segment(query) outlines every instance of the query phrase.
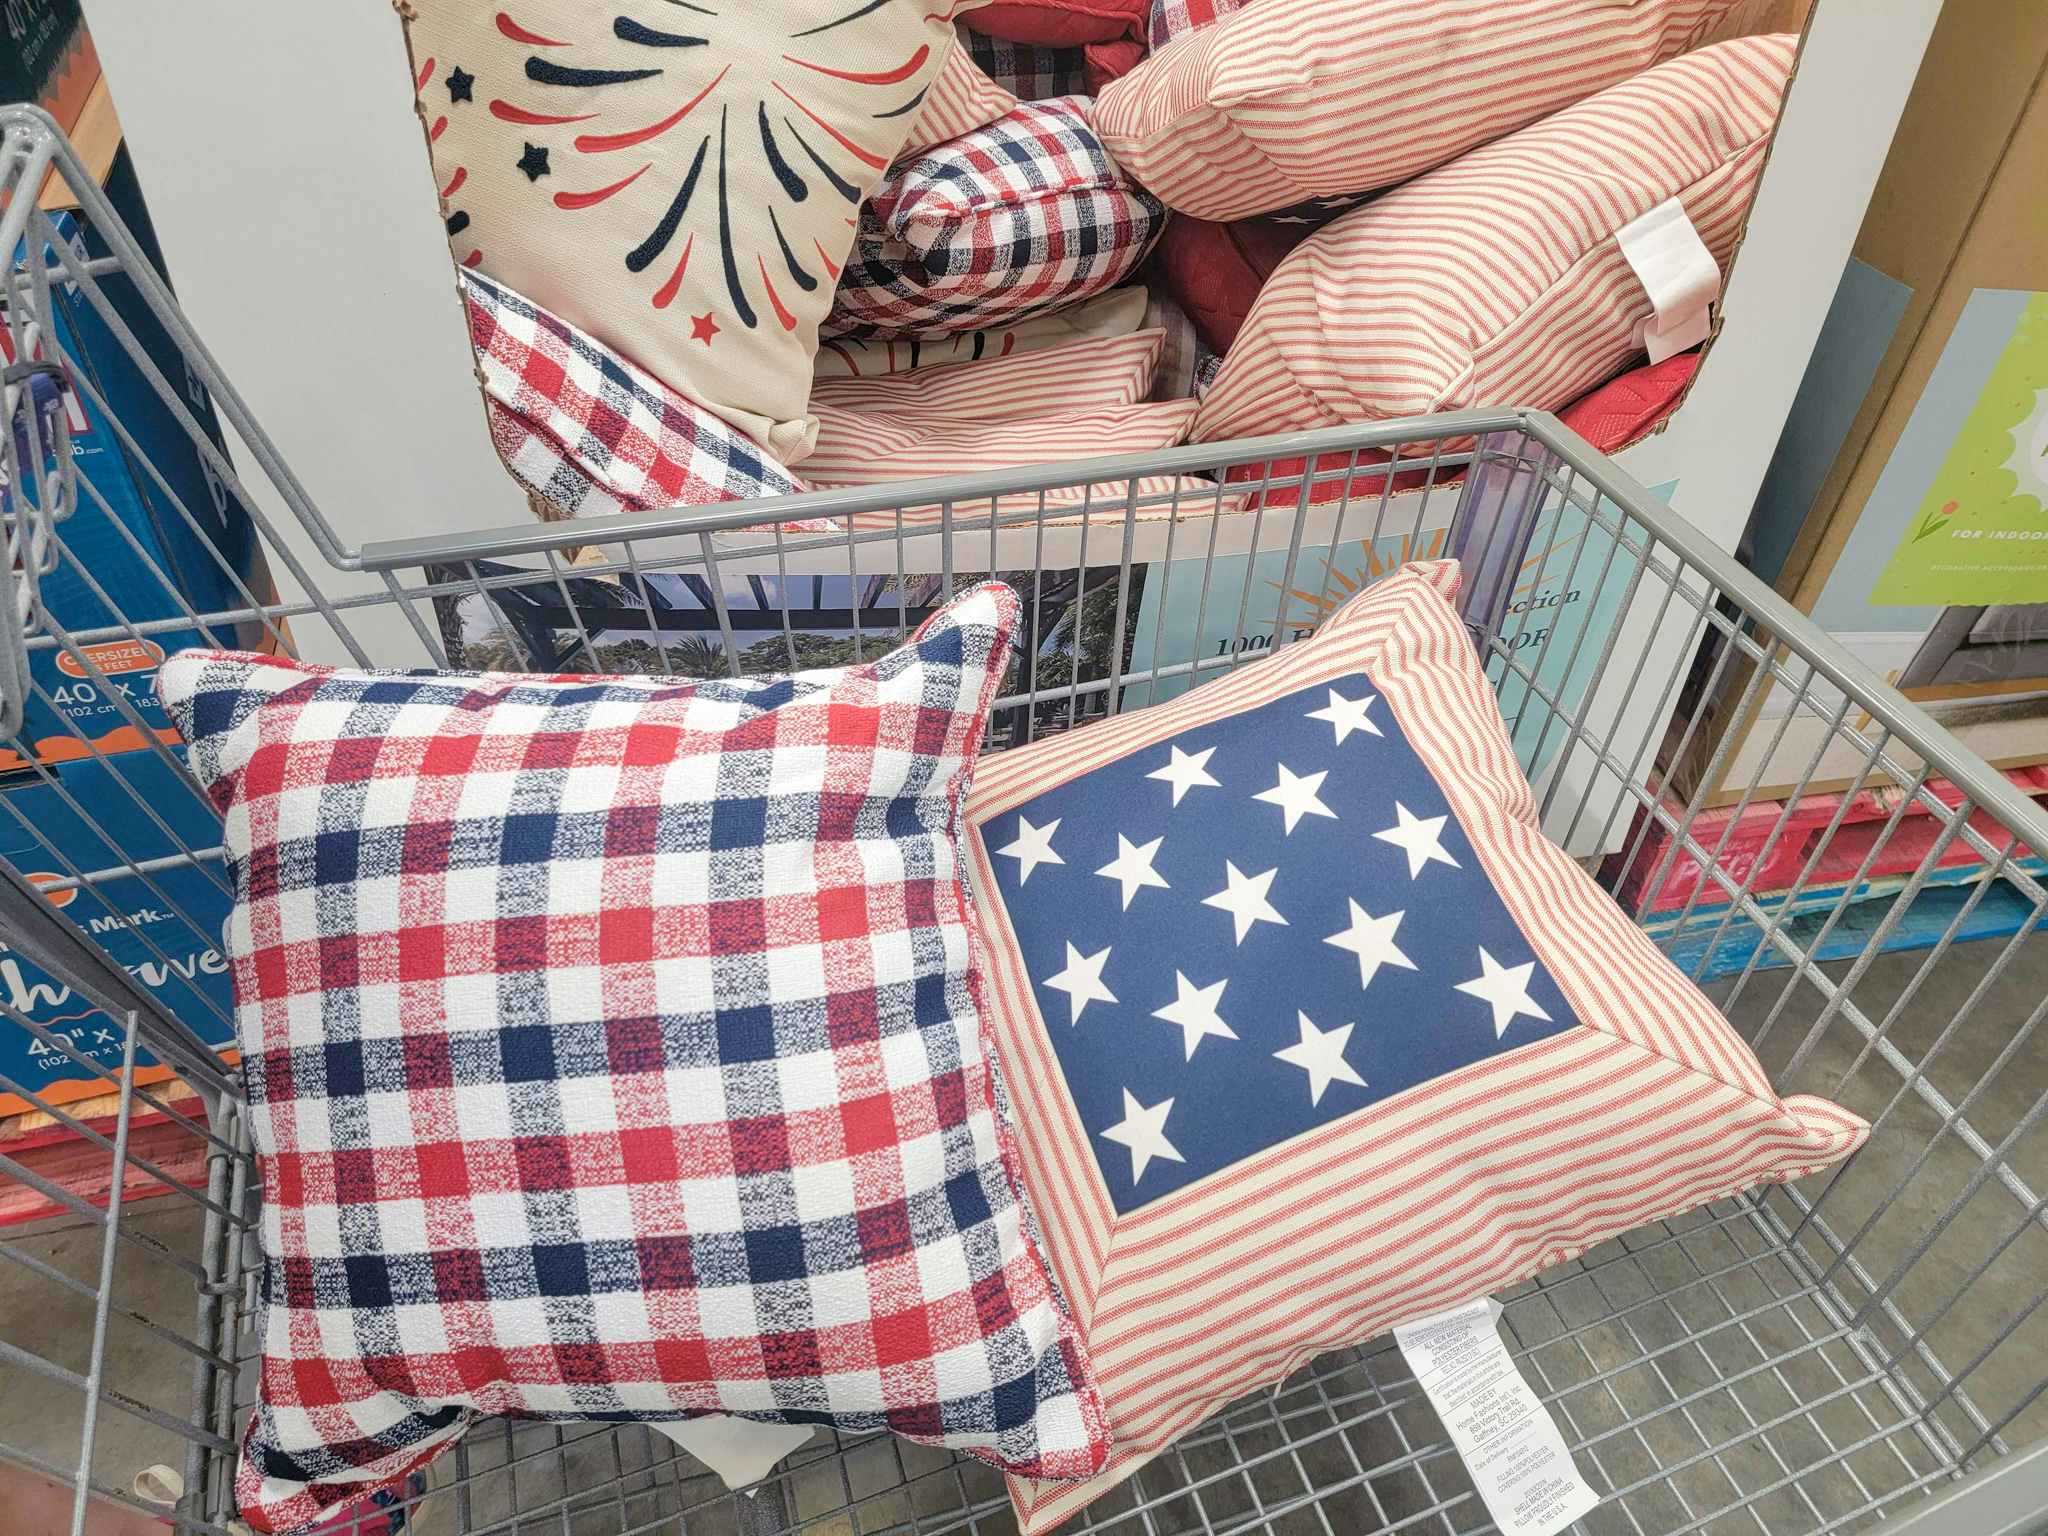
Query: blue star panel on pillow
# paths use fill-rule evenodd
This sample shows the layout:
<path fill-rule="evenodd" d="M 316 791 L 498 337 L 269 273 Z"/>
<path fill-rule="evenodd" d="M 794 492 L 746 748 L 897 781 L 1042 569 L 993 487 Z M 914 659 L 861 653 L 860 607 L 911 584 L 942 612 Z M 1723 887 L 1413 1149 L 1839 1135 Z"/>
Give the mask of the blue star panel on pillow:
<path fill-rule="evenodd" d="M 1570 1028 L 1578 1019 L 1518 929 L 1415 750 L 1372 718 L 1385 709 L 1363 681 L 1309 686 L 1100 767 L 983 824 L 1010 928 L 1113 1205 L 1124 1214 L 1304 1132 L 1484 1059 Z M 1284 1001 L 1259 983 L 1284 971 L 1289 981 Z"/>
<path fill-rule="evenodd" d="M 963 849 L 976 902 L 979 988 L 1018 1122 L 1023 1178 L 1108 1406 L 1113 1446 L 1105 1471 L 1080 1485 L 1011 1479 L 1024 1536 L 1059 1525 L 1225 1402 L 1283 1377 L 1309 1358 L 1507 1285 L 1643 1223 L 1830 1164 L 1860 1143 L 1868 1127 L 1825 1100 L 1777 1096 L 1748 1047 L 1574 863 L 1544 839 L 1497 706 L 1454 609 L 1455 565 L 1413 566 L 1359 595 L 1306 640 L 1164 704 L 988 759 L 970 796 Z"/>

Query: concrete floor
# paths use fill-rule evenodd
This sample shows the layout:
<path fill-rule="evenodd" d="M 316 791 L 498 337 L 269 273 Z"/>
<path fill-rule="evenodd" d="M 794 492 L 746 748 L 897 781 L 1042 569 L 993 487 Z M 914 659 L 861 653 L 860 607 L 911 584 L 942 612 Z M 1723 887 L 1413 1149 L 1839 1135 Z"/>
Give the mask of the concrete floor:
<path fill-rule="evenodd" d="M 2048 1235 L 1999 1178 L 2000 1165 L 2048 1188 L 2048 1039 L 2011 1042 L 2048 992 L 2048 937 L 1957 946 L 1932 967 L 1923 953 L 1825 969 L 1952 1112 L 1928 1102 L 1811 983 L 1770 971 L 1714 992 L 1784 1089 L 1828 1094 L 1877 1123 L 1870 1145 L 1843 1171 L 1800 1186 L 1819 1206 L 1793 1260 L 1764 1240 L 1753 1216 L 1700 1213 L 1603 1249 L 1510 1292 L 1508 1322 L 1533 1380 L 1552 1393 L 1574 1439 L 1597 1437 L 1579 1461 L 1596 1486 L 1623 1496 L 1588 1519 L 1588 1532 L 1668 1530 L 1746 1498 L 1771 1532 L 1800 1530 L 1897 1493 L 1942 1466 L 1903 1401 L 1869 1379 L 1890 1354 L 1942 1433 L 1971 1446 L 1982 1428 L 1918 1348 L 1957 1372 L 1973 1407 L 2015 1446 L 2048 1436 L 2043 1360 L 2048 1360 Z M 753 1499 L 734 1500 L 695 1463 L 643 1430 L 495 1426 L 434 1468 L 437 1487 L 466 1477 L 467 1528 L 565 1536 L 651 1531 L 754 1536 L 785 1527 L 830 1536 L 944 1524 L 992 1534 L 1014 1530 L 992 1473 L 883 1438 L 838 1454 L 822 1434 Z M 1157 1532 L 1226 1528 L 1266 1510 L 1276 1532 L 1366 1531 L 1438 1511 L 1413 1528 L 1460 1533 L 1484 1523 L 1396 1353 L 1372 1348 L 1312 1366 L 1280 1393 L 1247 1402 L 1138 1479 Z M 157 1418 L 183 1422 L 190 1411 L 191 1357 L 135 1321 L 191 1332 L 195 1288 L 173 1257 L 197 1252 L 199 1214 L 161 1200 L 129 1212 L 117 1274 L 106 1381 L 123 1400 L 101 1408 L 95 1480 L 120 1489 L 151 1463 L 183 1464 L 183 1441 Z M 0 1340 L 76 1372 L 87 1368 L 92 1312 L 86 1300 L 34 1269 L 0 1262 Z M 78 1459 L 81 1395 L 0 1361 L 0 1442 L 64 1467 Z M 75 1224 L 9 1240 L 9 1252 L 89 1283 L 98 1273 L 97 1231 Z M 418 1511 L 417 1536 L 444 1536 L 464 1527 L 456 1495 L 443 1488 Z M 1141 1531 L 1115 1518 L 1135 1497 L 1123 1489 L 1096 1506 L 1095 1526 Z M 1704 1524 L 1708 1532 L 1757 1529 L 1741 1511 Z M 1862 1309 L 1871 1313 L 1859 1349 L 1839 1336 Z M 1777 1201 L 1788 1227 L 1801 1213 Z"/>

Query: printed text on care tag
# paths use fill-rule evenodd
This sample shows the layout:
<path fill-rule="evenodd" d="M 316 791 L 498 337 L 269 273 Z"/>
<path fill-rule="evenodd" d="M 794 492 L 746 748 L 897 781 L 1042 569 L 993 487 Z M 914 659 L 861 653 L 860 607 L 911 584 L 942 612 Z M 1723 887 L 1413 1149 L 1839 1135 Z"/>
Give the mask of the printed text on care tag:
<path fill-rule="evenodd" d="M 1580 1476 L 1555 1423 L 1511 1361 L 1497 1329 L 1500 1306 L 1486 1297 L 1394 1329 L 1397 1344 L 1448 1431 L 1494 1522 L 1506 1536 L 1553 1536 L 1601 1502 Z"/>

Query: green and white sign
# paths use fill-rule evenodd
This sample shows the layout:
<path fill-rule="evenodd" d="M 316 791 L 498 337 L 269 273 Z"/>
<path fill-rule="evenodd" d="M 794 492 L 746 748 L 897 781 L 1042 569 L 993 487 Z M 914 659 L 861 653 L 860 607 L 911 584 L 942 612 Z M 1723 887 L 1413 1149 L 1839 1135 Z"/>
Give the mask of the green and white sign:
<path fill-rule="evenodd" d="M 2048 293 L 2028 297 L 1928 489 L 1897 536 L 1896 546 L 1870 593 L 1870 602 L 1881 606 L 2030 604 L 2048 601 Z"/>

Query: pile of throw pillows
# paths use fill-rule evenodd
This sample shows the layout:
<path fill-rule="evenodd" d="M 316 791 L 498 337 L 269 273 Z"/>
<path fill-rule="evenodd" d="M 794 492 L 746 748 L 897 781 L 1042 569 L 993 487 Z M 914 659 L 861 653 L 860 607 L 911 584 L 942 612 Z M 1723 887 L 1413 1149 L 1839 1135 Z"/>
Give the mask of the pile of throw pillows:
<path fill-rule="evenodd" d="M 1020 599 L 998 582 L 966 589 L 885 657 L 839 670 L 713 680 L 345 670 L 238 652 L 185 653 L 162 666 L 158 688 L 222 817 L 236 901 L 225 935 L 262 1197 L 262 1374 L 235 1487 L 242 1518 L 259 1532 L 305 1532 L 412 1476 L 487 1415 L 673 1423 L 707 1415 L 902 1435 L 1000 1468 L 1026 1536 L 1067 1520 L 1221 1406 L 1327 1352 L 1520 1280 L 1643 1224 L 1837 1162 L 1869 1129 L 1833 1103 L 1777 1093 L 1747 1045 L 1539 827 L 1534 798 L 1459 616 L 1455 564 L 1410 565 L 1345 603 L 1312 636 L 1164 703 L 978 761 L 994 701 L 1016 689 Z M 550 516 L 784 494 L 815 482 L 876 483 L 925 457 L 1073 454 L 1512 397 L 1563 405 L 1630 360 L 1644 309 L 1613 253 L 1612 228 L 1673 196 L 1725 262 L 1793 55 L 1782 36 L 1691 46 L 1714 0 L 1012 0 L 955 10 L 1008 36 L 964 49 L 946 5 L 408 0 L 409 39 L 496 446 Z M 1197 306 L 1238 326 L 1207 391 L 1161 388 L 1179 348 L 1130 278 L 1165 226 L 1273 266 L 1254 299 Z M 1641 431 L 1684 370 L 1677 355 L 1580 406 L 1605 431 Z M 1154 270 L 1186 288 L 1193 245 Z"/>
<path fill-rule="evenodd" d="M 474 330 L 514 302 L 682 424 L 670 437 L 627 432 L 566 375 L 537 369 L 509 400 L 503 376 L 484 378 L 495 445 L 544 517 L 858 485 L 1497 404 L 1568 410 L 1640 362 L 1654 306 L 1615 235 L 1661 206 L 1680 207 L 1706 257 L 1726 273 L 1797 52 L 1793 35 L 1734 36 L 1739 0 L 1015 0 L 801 6 L 593 8 L 568 0 L 417 0 L 406 7 L 414 89 Z M 1690 377 L 1690 361 L 1628 385 L 1669 412 Z M 943 370 L 955 377 L 909 410 L 897 375 Z M 1024 381 L 997 374 L 1019 353 L 1046 353 Z"/>

